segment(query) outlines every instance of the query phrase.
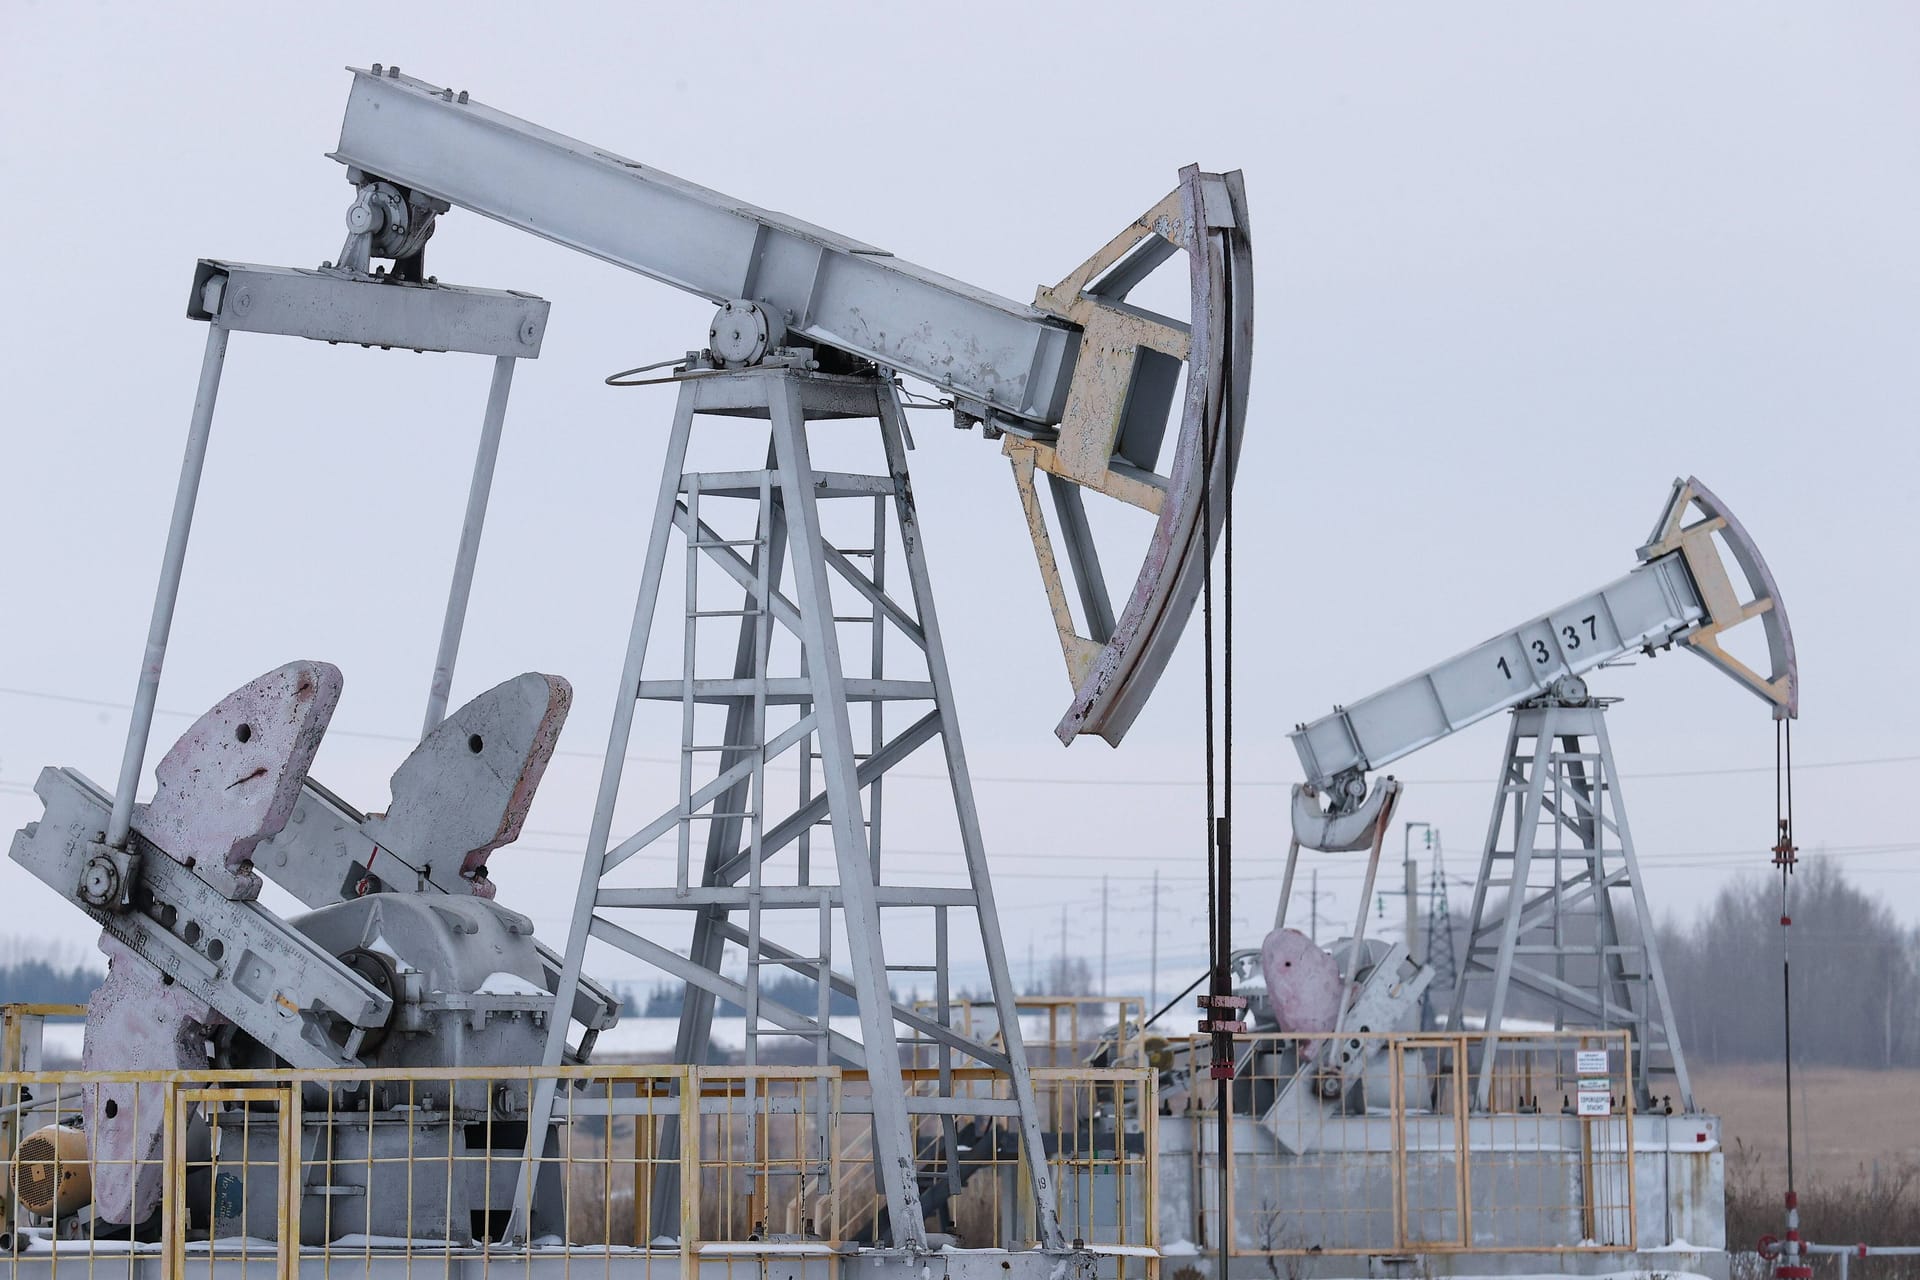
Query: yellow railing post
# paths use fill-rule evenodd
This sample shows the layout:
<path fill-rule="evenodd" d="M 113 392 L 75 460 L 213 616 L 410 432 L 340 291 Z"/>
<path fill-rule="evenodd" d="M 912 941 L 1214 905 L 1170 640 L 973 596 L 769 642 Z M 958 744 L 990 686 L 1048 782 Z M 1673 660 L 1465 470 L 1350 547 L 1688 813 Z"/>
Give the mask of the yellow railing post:
<path fill-rule="evenodd" d="M 696 1239 L 700 1231 L 701 1140 L 702 1136 L 699 1102 L 704 1086 L 704 1072 L 700 1067 L 684 1066 L 679 1071 L 680 1107 L 680 1214 L 679 1247 L 681 1274 L 684 1280 L 694 1275 Z"/>
<path fill-rule="evenodd" d="M 297 1083 L 284 1087 L 280 1103 L 279 1159 L 281 1182 L 278 1228 L 280 1251 L 279 1269 L 282 1280 L 297 1280 L 300 1263 L 300 1221 L 304 1176 L 302 1164 L 301 1088 Z"/>
<path fill-rule="evenodd" d="M 1456 1167 L 1458 1179 L 1459 1215 L 1461 1248 L 1471 1249 L 1473 1240 L 1472 1229 L 1470 1113 L 1469 1108 L 1471 1095 L 1468 1082 L 1469 1042 L 1466 1035 L 1462 1034 L 1454 1039 L 1454 1099 Z"/>
<path fill-rule="evenodd" d="M 1408 1250 L 1411 1234 L 1407 1228 L 1407 1081 L 1405 1073 L 1404 1037 L 1389 1035 L 1386 1039 L 1386 1097 L 1388 1101 L 1388 1113 L 1392 1115 L 1394 1138 L 1394 1241 L 1402 1253 Z"/>
<path fill-rule="evenodd" d="M 1225 1188 L 1225 1195 L 1220 1208 L 1222 1245 L 1226 1254 L 1236 1256 L 1241 1252 L 1235 1228 L 1237 1205 L 1237 1190 L 1234 1177 L 1235 1127 L 1232 1121 L 1231 1108 L 1232 1081 L 1228 1081 L 1228 1115 L 1224 1124 L 1219 1126 L 1224 1135 L 1218 1158 L 1223 1166 L 1219 1174 Z M 1233 1052 L 1235 1058 L 1239 1055 L 1236 1048 Z M 1215 1125 L 1221 1124 L 1216 1116 Z"/>
<path fill-rule="evenodd" d="M 1623 1092 L 1625 1097 L 1624 1115 L 1625 1123 L 1624 1145 L 1627 1186 L 1627 1201 L 1628 1249 L 1637 1249 L 1637 1237 L 1636 1160 L 1634 1137 L 1635 1101 L 1633 1083 L 1632 1059 L 1633 1048 L 1630 1030 L 1622 1029 L 1623 1054 L 1622 1058 L 1626 1073 Z"/>
<path fill-rule="evenodd" d="M 172 1080 L 167 1078 L 161 1085 L 163 1108 L 162 1120 L 163 1180 L 161 1232 L 167 1279 L 176 1280 L 184 1275 L 184 1238 L 183 1221 L 187 1218 L 185 1154 L 186 1117 L 182 1114 L 185 1104 Z"/>
<path fill-rule="evenodd" d="M 323 1130 L 331 1115 L 316 1112 L 314 1130 L 305 1129 L 303 1087 L 328 1088 L 331 1107 L 344 1087 L 371 1086 L 389 1100 L 376 1106 L 413 1106 L 421 1117 L 448 1106 L 461 1082 L 526 1081 L 525 1068 L 425 1067 L 384 1069 L 282 1070 L 201 1069 L 189 1072 L 0 1073 L 0 1092 L 28 1085 L 50 1106 L 67 1090 L 113 1082 L 139 1085 L 161 1108 L 162 1140 L 144 1177 L 162 1176 L 159 1273 L 175 1280 L 198 1273 L 202 1249 L 239 1245 L 189 1242 L 191 1216 L 200 1210 L 200 1170 L 228 1186 L 219 1229 L 221 1236 L 275 1237 L 270 1250 L 264 1240 L 251 1254 L 253 1269 L 296 1280 L 306 1260 L 319 1275 L 342 1250 L 334 1236 L 363 1230 L 351 1223 L 315 1224 L 316 1258 L 302 1258 L 301 1227 L 305 1180 L 315 1178 L 317 1206 L 328 1202 L 318 1190 L 331 1179 L 374 1187 L 374 1164 L 387 1165 L 381 1185 L 393 1186 L 392 1220 L 402 1220 L 398 1179 L 405 1174 L 410 1205 L 420 1177 L 454 1179 L 456 1157 L 428 1152 L 427 1132 L 377 1158 L 355 1152 L 336 1158 L 307 1148 L 306 1139 Z M 829 1277 L 847 1270 L 830 1251 L 846 1241 L 861 1206 L 852 1203 L 861 1157 L 856 1143 L 842 1140 L 868 1126 L 868 1113 L 845 1114 L 865 1097 L 859 1076 L 834 1069 L 759 1066 L 749 1073 L 765 1087 L 753 1095 L 763 1143 L 736 1156 L 723 1141 L 717 1149 L 703 1130 L 706 1110 L 723 1120 L 747 1073 L 728 1068 L 654 1067 L 537 1072 L 564 1080 L 650 1081 L 669 1117 L 678 1116 L 683 1138 L 677 1157 L 681 1174 L 678 1274 L 689 1278 L 719 1255 L 750 1256 L 754 1248 L 731 1216 L 710 1241 L 702 1204 L 712 1202 L 702 1175 L 798 1178 L 800 1189 L 828 1173 L 831 1204 L 812 1205 L 802 1194 L 778 1196 L 767 1227 L 775 1232 L 818 1230 Z M 1128 1259 L 1139 1246 L 1157 1244 L 1158 1099 L 1153 1072 L 1146 1068 L 1038 1068 L 1035 1081 L 1060 1111 L 1066 1140 L 1050 1162 L 1061 1181 L 1079 1190 L 1077 1232 L 1094 1246 L 1113 1245 Z M 444 1241 L 409 1216 L 407 1225 L 381 1229 L 409 1238 L 436 1236 L 436 1246 L 407 1258 L 411 1266 L 430 1256 L 434 1264 L 469 1251 L 465 1232 L 448 1230 Z M 1004 1103 L 1005 1078 L 981 1066 L 956 1069 L 954 1095 Z M 191 1111 L 224 1106 L 225 1151 L 189 1158 L 188 1134 L 204 1132 Z M 1001 1144 L 980 1157 L 983 1190 L 1021 1166 L 1021 1156 Z M 610 1196 L 616 1179 L 604 1169 L 608 1155 L 567 1144 L 557 1163 L 596 1161 Z M 1023 1199 L 1015 1207 L 1019 1222 L 1006 1238 L 1014 1248 L 1032 1240 L 1032 1206 Z M 1000 1193 L 976 1198 L 967 1212 L 998 1218 L 1007 1202 Z M 506 1171 L 541 1153 L 499 1151 Z M 822 1145 L 814 1152 L 801 1117 L 817 1117 Z M 937 1069 L 927 1067 L 917 1079 L 916 1093 L 935 1086 Z M 608 1143 L 619 1089 L 608 1089 Z M 635 1179 L 635 1213 L 644 1212 L 645 1184 Z M 1125 1280 L 1135 1280 L 1143 1271 L 1129 1261 L 1119 1265 Z M 380 1244 L 363 1242 L 350 1246 L 354 1259 Z M 269 1102 L 277 1114 L 271 1129 L 264 1124 Z M 191 1170 L 196 1191 L 190 1204 L 186 1189 Z M 276 1199 L 271 1214 L 260 1197 L 269 1193 Z M 469 1159 L 482 1163 L 491 1158 L 477 1149 Z M 1145 1134 L 1143 1144 L 1130 1144 L 1129 1133 Z M 1149 1260 L 1144 1273 L 1157 1276 L 1159 1267 Z M 664 1101 L 677 1084 L 677 1101 Z M 483 1244 L 483 1254 L 505 1252 Z"/>
<path fill-rule="evenodd" d="M 1158 1140 L 1159 1136 L 1158 1072 L 1148 1067 L 1144 1072 L 1141 1091 L 1140 1118 L 1143 1131 L 1144 1183 L 1143 1197 L 1145 1218 L 1145 1237 L 1143 1243 L 1156 1251 L 1148 1260 L 1147 1274 L 1151 1280 L 1159 1280 L 1160 1262 L 1158 1255 L 1158 1199 L 1157 1190 L 1159 1170 Z"/>

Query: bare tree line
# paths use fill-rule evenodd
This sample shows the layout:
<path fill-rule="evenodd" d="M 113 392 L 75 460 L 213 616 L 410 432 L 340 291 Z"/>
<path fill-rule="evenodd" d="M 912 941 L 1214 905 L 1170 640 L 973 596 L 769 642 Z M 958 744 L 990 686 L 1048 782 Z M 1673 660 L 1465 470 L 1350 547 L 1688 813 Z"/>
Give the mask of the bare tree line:
<path fill-rule="evenodd" d="M 1839 862 L 1812 854 L 1802 859 L 1789 884 L 1795 1062 L 1810 1065 L 1880 1068 L 1920 1065 L 1920 929 L 1901 924 L 1887 902 L 1850 882 Z M 1782 909 L 1778 874 L 1755 871 L 1724 884 L 1712 900 L 1692 916 L 1671 915 L 1656 926 L 1655 936 L 1675 1008 L 1676 1029 L 1689 1058 L 1706 1062 L 1780 1062 L 1783 1051 Z M 1524 991 L 1509 996 L 1508 1015 L 1521 1018 L 1550 1017 L 1552 1004 Z M 1582 988 L 1593 985 L 1592 964 L 1574 959 L 1566 979 Z M 1580 917 L 1568 924 L 1569 939 L 1581 945 L 1591 940 L 1591 917 Z M 1467 912 L 1453 915 L 1455 954 L 1466 956 Z M 1453 993 L 1436 982 L 1432 1001 L 1443 1019 Z M 1622 941 L 1630 945 L 1639 937 L 1630 914 L 1621 914 Z M 1469 995 L 1467 1014 L 1483 1012 L 1484 984 Z M 1505 899 L 1496 894 L 1489 900 L 1488 919 L 1499 919 Z M 1624 908 L 1625 890 L 1619 890 L 1615 908 Z"/>
<path fill-rule="evenodd" d="M 1780 928 L 1782 908 L 1778 876 L 1746 876 L 1723 887 L 1708 908 L 1689 923 L 1667 922 L 1658 929 L 1660 948 L 1676 1010 L 1678 1030 L 1689 1055 L 1710 1061 L 1780 1061 L 1783 1050 L 1782 932 L 1790 932 L 1795 1062 L 1803 1064 L 1879 1068 L 1920 1064 L 1920 1029 L 1915 1016 L 1920 997 L 1920 930 L 1901 924 L 1885 901 L 1853 885 L 1836 862 L 1815 856 L 1803 859 L 1789 884 L 1790 931 Z"/>

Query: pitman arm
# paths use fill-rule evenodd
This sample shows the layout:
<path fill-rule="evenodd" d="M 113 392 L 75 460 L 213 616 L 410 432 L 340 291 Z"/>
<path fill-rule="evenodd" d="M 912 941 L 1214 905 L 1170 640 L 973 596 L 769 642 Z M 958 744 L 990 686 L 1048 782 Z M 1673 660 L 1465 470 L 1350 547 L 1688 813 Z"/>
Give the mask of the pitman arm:
<path fill-rule="evenodd" d="M 1353 704 L 1297 728 L 1291 735 L 1307 779 L 1294 793 L 1294 831 L 1307 848 L 1344 848 L 1370 828 L 1379 797 L 1367 795 L 1366 775 L 1481 719 L 1550 692 L 1557 684 L 1636 650 L 1649 652 L 1677 644 L 1702 656 L 1768 703 L 1777 719 L 1797 717 L 1797 676 L 1791 630 L 1776 586 L 1755 544 L 1718 498 L 1694 477 L 1675 481 L 1654 533 L 1638 553 L 1643 563 L 1620 579 Z M 1758 619 L 1767 634 L 1771 670 L 1764 676 L 1727 654 L 1718 641 L 1732 627 Z M 1722 539 L 1747 588 L 1739 590 L 1714 541 Z M 1703 518 L 1687 525 L 1688 508 L 1697 508 Z"/>

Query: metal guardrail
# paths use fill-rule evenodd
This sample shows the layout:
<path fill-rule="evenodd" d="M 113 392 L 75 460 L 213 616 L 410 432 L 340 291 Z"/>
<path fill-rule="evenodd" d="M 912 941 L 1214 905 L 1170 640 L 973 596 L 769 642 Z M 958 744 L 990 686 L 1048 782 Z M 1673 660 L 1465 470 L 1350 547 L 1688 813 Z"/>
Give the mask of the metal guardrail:
<path fill-rule="evenodd" d="M 1015 1000 L 1015 1011 L 1023 1023 L 1022 1038 L 1030 1066 L 1075 1067 L 1105 1050 L 1105 1066 L 1140 1066 L 1146 1063 L 1143 997 L 1087 995 L 1023 996 Z M 1003 1043 L 996 1005 L 989 999 L 956 998 L 948 1000 L 944 1016 L 954 1030 L 995 1047 Z M 938 1002 L 922 999 L 915 1004 L 916 1011 L 937 1017 L 942 1016 Z M 938 1051 L 930 1042 L 922 1041 L 915 1045 L 923 1059 Z"/>
<path fill-rule="evenodd" d="M 1625 1031 L 1531 1034 L 1502 1037 L 1496 1049 L 1492 1106 L 1483 1112 L 1469 1106 L 1486 1039 L 1470 1034 L 1251 1035 L 1235 1037 L 1236 1074 L 1226 1155 L 1232 1172 L 1224 1208 L 1235 1255 L 1511 1252 L 1626 1252 L 1636 1248 L 1630 1040 Z M 1186 1042 L 1164 1095 L 1172 1113 L 1196 1118 L 1184 1156 L 1194 1191 L 1189 1238 L 1210 1249 L 1221 1239 L 1219 1159 L 1207 1037 Z"/>
<path fill-rule="evenodd" d="M 515 1264 L 547 1252 L 630 1257 L 649 1274 L 656 1263 L 692 1277 L 699 1262 L 758 1263 L 774 1253 L 840 1258 L 855 1244 L 885 1235 L 872 1164 L 871 1118 L 864 1073 L 834 1068 L 639 1065 L 548 1069 L 436 1068 L 346 1071 L 0 1072 L 11 1134 L 31 1134 L 114 1116 L 101 1086 L 120 1085 L 124 1123 L 162 1115 L 162 1141 L 118 1164 L 89 1160 L 80 1134 L 40 1148 L 38 1161 L 9 1163 L 47 1208 L 52 1187 L 111 1194 L 138 1205 L 141 1185 L 158 1190 L 157 1240 L 108 1240 L 109 1226 L 85 1213 L 40 1217 L 10 1205 L 7 1226 L 17 1251 L 73 1263 L 161 1254 L 178 1277 L 192 1258 L 252 1261 L 288 1276 L 306 1259 L 316 1271 L 404 1252 L 417 1263 L 477 1257 Z M 1066 1234 L 1119 1255 L 1113 1275 L 1154 1274 L 1154 1081 L 1147 1071 L 1040 1068 L 1033 1072 Z M 945 1146 L 947 1116 L 913 1115 L 925 1199 L 966 1245 L 1028 1247 L 1036 1239 L 1016 1126 L 994 1126 L 994 1103 L 1007 1104 L 1007 1081 L 983 1070 L 909 1071 L 913 1096 L 951 1092 L 983 1101 L 974 1141 Z M 520 1244 L 500 1239 L 520 1175 L 540 1166 L 538 1202 L 550 1235 Z M 556 1139 L 542 1152 L 526 1152 L 525 1103 L 536 1081 L 556 1078 Z M 678 1197 L 680 1230 L 651 1234 L 648 1213 L 657 1191 Z"/>
<path fill-rule="evenodd" d="M 35 1071 L 42 1065 L 42 1028 L 48 1018 L 70 1019 L 84 1017 L 85 1005 L 45 1003 L 16 1003 L 0 1005 L 0 1072 Z M 7 1162 L 7 1176 L 0 1177 L 0 1222 L 11 1222 L 14 1217 L 14 1196 L 16 1180 L 12 1170 L 13 1157 L 24 1135 L 18 1129 L 18 1087 L 0 1088 L 0 1154 Z"/>
<path fill-rule="evenodd" d="M 0 1004 L 0 1071 L 34 1070 L 40 1066 L 41 1030 L 47 1019 L 76 1019 L 85 1017 L 87 1007 L 83 1004 L 33 1003 Z"/>
<path fill-rule="evenodd" d="M 154 1178 L 163 1188 L 161 1240 L 141 1247 L 98 1239 L 99 1227 L 80 1222 L 80 1239 L 53 1243 L 41 1225 L 21 1237 L 27 1247 L 79 1259 L 164 1250 L 169 1260 L 254 1257 L 279 1272 L 391 1255 L 403 1246 L 418 1261 L 474 1256 L 515 1266 L 549 1248 L 681 1267 L 810 1251 L 833 1260 L 855 1242 L 884 1235 L 863 1073 L 810 1067 L 631 1066 L 561 1069 L 158 1073 L 0 1072 L 0 1124 L 10 1156 L 22 1136 L 52 1120 L 81 1120 L 104 1081 L 138 1082 L 130 1105 L 162 1109 L 167 1140 L 120 1179 Z M 1490 1108 L 1469 1106 L 1485 1042 L 1481 1035 L 1238 1036 L 1227 1156 L 1235 1172 L 1223 1207 L 1235 1256 L 1275 1258 L 1314 1253 L 1620 1252 L 1636 1248 L 1630 1037 L 1624 1031 L 1503 1036 L 1497 1048 Z M 1067 1235 L 1116 1252 L 1114 1276 L 1157 1275 L 1153 1252 L 1163 1233 L 1217 1248 L 1222 1220 L 1207 1037 L 1172 1042 L 1172 1070 L 1037 1067 L 1033 1074 Z M 914 1112 L 911 1120 L 928 1214 L 967 1245 L 1030 1244 L 1034 1226 L 1013 1130 L 991 1130 L 1006 1082 L 983 1070 L 919 1067 L 905 1072 L 910 1097 L 977 1096 L 984 1114 L 973 1122 Z M 527 1248 L 495 1240 L 493 1208 L 462 1224 L 448 1219 L 455 1183 L 490 1205 L 508 1195 L 526 1164 L 539 1163 L 558 1233 Z M 558 1092 L 559 1143 L 534 1158 L 523 1153 L 516 1104 L 543 1075 L 571 1082 Z M 363 1231 L 369 1195 L 403 1196 L 411 1214 L 404 1238 Z M 5 1043 L 14 1066 L 40 1011 L 7 1010 Z M 649 1209 L 660 1191 L 693 1229 L 650 1236 Z M 408 1135 L 399 1149 L 375 1150 L 376 1132 Z M 1353 1056 L 1342 1085 L 1335 1082 L 1341 1048 Z"/>
<path fill-rule="evenodd" d="M 1920 1246 L 1891 1246 L 1820 1244 L 1800 1240 L 1796 1246 L 1798 1258 L 1802 1260 L 1820 1256 L 1829 1256 L 1838 1258 L 1837 1273 L 1839 1280 L 1849 1280 L 1851 1259 L 1906 1257 L 1920 1257 Z M 1757 1255 L 1770 1264 L 1783 1261 L 1786 1257 L 1780 1242 L 1770 1236 L 1762 1239 Z M 1786 1265 L 1795 1265 L 1791 1260 Z"/>

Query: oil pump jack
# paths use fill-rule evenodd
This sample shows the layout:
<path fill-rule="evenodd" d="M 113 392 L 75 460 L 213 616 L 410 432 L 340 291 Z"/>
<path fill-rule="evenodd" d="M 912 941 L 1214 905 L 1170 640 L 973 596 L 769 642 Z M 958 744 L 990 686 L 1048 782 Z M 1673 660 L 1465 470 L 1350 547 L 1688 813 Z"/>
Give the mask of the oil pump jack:
<path fill-rule="evenodd" d="M 872 1151 L 894 1259 L 918 1269 L 927 1242 L 910 1111 L 1004 1129 L 1023 1151 L 1039 1254 L 1008 1254 L 999 1268 L 1090 1268 L 1060 1227 L 909 477 L 902 376 L 936 387 L 959 425 L 999 443 L 1010 463 L 1074 694 L 1055 732 L 1121 741 L 1165 667 L 1200 590 L 1203 566 L 1240 453 L 1252 341 L 1252 256 L 1241 175 L 1182 169 L 1178 186 L 1028 307 L 902 261 L 882 249 L 711 191 L 376 64 L 355 72 L 335 158 L 354 188 L 343 248 L 315 270 L 201 260 L 186 305 L 209 334 L 121 769 L 111 793 L 67 768 L 40 775 L 46 816 L 17 835 L 10 856 L 100 923 L 113 972 L 89 1011 L 86 1066 L 107 1069 L 225 1066 L 558 1065 L 587 1059 L 618 1005 L 585 971 L 589 939 L 644 960 L 688 984 L 680 1061 L 704 1047 L 716 997 L 745 1007 L 749 1063 L 764 1033 L 811 1039 L 817 1063 L 863 1066 L 871 1093 Z M 493 357 L 493 373 L 419 746 L 399 766 L 385 813 L 367 814 L 307 775 L 344 683 L 328 663 L 297 661 L 246 684 L 195 723 L 160 763 L 153 801 L 135 805 L 228 339 L 237 332 Z M 708 300 L 718 308 L 702 344 L 664 377 L 678 385 L 603 770 L 565 950 L 534 942 L 529 921 L 494 900 L 485 861 L 517 836 L 571 702 L 562 678 L 527 672 L 446 715 L 515 363 L 539 356 L 549 305 L 533 295 L 444 285 L 425 271 L 429 241 L 456 208 L 491 218 Z M 886 859 L 881 799 L 886 773 L 929 744 L 944 762 L 960 832 L 964 888 L 918 884 Z M 561 1228 L 537 1155 L 551 1148 L 555 1085 L 550 1076 L 495 1097 L 449 1096 L 444 1105 L 514 1121 L 531 1156 L 517 1186 L 451 1184 L 446 1192 L 520 1242 Z M 142 1171 L 161 1141 L 161 1118 L 132 1085 L 89 1108 L 88 1147 L 102 1220 L 138 1230 L 162 1192 Z M 986 1045 L 890 998 L 890 972 L 945 972 L 949 911 L 975 921 L 1003 1039 Z M 681 709 L 679 786 L 650 823 L 616 841 L 613 821 L 637 705 L 654 700 Z M 1148 550 L 1122 602 L 1111 594 L 1085 508 L 1089 491 L 1149 517 Z M 897 1037 L 902 1025 L 937 1045 L 943 1085 L 966 1063 L 1004 1079 L 1004 1095 L 907 1095 Z M 680 670 L 650 679 L 647 663 L 669 549 L 677 540 L 686 560 Z M 863 421 L 874 464 L 856 473 L 815 467 L 811 427 Z M 1167 318 L 1127 299 L 1156 268 L 1185 252 L 1190 315 Z M 308 1143 L 414 1149 L 406 1124 L 331 1134 L 332 1108 L 307 1117 Z M 918 913 L 932 952 L 909 964 L 883 946 L 882 913 Z M 760 994 L 770 966 L 815 980 L 817 1008 L 792 1009 Z M 769 912 L 815 914 L 819 944 L 806 956 L 768 937 Z M 413 1206 L 363 1190 L 358 1232 L 393 1232 Z M 652 936 L 635 911 L 690 912 L 691 946 Z M 696 424 L 738 456 L 726 470 L 688 468 Z M 290 889 L 310 913 L 284 920 L 257 901 L 262 876 Z M 701 624 L 732 630 L 731 662 L 712 672 Z M 858 1038 L 828 1025 L 832 992 L 856 998 Z M 654 1230 L 683 1231 L 670 1190 L 656 1185 Z M 769 764 L 797 765 L 799 787 L 783 801 L 769 784 Z M 671 875 L 631 860 L 657 846 L 671 857 Z M 852 542 L 830 531 L 849 508 L 864 534 Z M 727 947 L 744 952 L 745 978 L 723 971 Z M 731 596 L 723 608 L 701 593 L 715 575 Z"/>
<path fill-rule="evenodd" d="M 1499 711 L 1510 712 L 1510 724 L 1446 1029 L 1466 1030 L 1470 1001 L 1482 1005 L 1481 1050 L 1472 1097 L 1481 1109 L 1488 1103 L 1498 1045 L 1516 993 L 1525 992 L 1550 1011 L 1556 1028 L 1628 1028 L 1638 1059 L 1631 1073 L 1642 1109 L 1654 1103 L 1654 1071 L 1670 1072 L 1682 1113 L 1696 1110 L 1604 716 L 1612 700 L 1589 690 L 1587 674 L 1629 655 L 1679 648 L 1698 655 L 1754 694 L 1782 721 L 1798 715 L 1797 669 L 1791 629 L 1780 593 L 1754 541 L 1724 502 L 1696 478 L 1676 480 L 1631 573 L 1449 659 L 1294 730 L 1291 736 L 1307 778 L 1292 791 L 1292 831 L 1275 930 L 1262 949 L 1270 998 L 1288 1030 L 1397 1029 L 1417 1003 L 1429 977 L 1400 944 L 1367 943 L 1364 930 L 1383 842 L 1403 785 L 1388 775 L 1368 784 L 1368 775 Z M 1368 853 L 1354 934 L 1331 955 L 1285 924 L 1301 848 Z M 1320 1050 L 1326 1060 L 1300 1066 L 1356 1077 L 1374 1047 L 1335 1037 Z M 1727 633 L 1753 622 L 1765 636 L 1763 671 L 1727 650 Z"/>

